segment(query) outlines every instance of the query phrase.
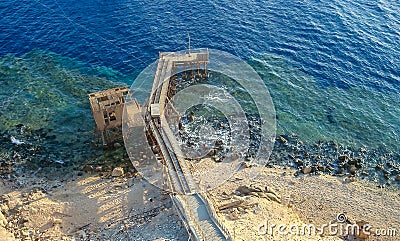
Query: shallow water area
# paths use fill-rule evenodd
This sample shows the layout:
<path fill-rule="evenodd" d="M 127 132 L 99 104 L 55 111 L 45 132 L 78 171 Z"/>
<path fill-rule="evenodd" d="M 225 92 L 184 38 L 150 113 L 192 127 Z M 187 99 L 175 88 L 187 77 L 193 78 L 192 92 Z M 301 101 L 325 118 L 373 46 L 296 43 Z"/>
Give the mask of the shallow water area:
<path fill-rule="evenodd" d="M 27 166 L 27 173 L 37 174 L 42 173 L 57 178 L 59 172 L 68 173 L 72 168 L 86 164 L 99 162 L 95 159 L 104 159 L 110 154 L 97 147 L 98 139 L 95 134 L 95 124 L 91 113 L 87 94 L 124 84 L 111 81 L 117 72 L 105 72 L 103 67 L 100 72 L 81 62 L 49 52 L 36 50 L 18 57 L 10 54 L 0 58 L 0 111 L 1 153 L 2 173 L 12 172 L 12 167 L 19 169 Z M 54 173 L 45 168 L 55 168 Z M 123 152 L 118 155 L 123 157 Z"/>

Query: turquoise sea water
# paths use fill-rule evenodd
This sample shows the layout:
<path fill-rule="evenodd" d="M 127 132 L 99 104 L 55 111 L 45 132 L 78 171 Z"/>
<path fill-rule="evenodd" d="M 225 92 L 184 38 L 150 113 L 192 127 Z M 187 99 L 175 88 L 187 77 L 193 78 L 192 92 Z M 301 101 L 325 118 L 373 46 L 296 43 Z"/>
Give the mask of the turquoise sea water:
<path fill-rule="evenodd" d="M 364 0 L 357 2 L 341 0 L 329 1 L 176 1 L 141 2 L 120 0 L 111 2 L 95 1 L 66 1 L 58 0 L 8 1 L 0 2 L 0 122 L 0 129 L 6 141 L 10 134 L 5 133 L 20 123 L 38 131 L 44 128 L 48 136 L 56 139 L 43 143 L 64 149 L 57 158 L 68 159 L 68 149 L 82 151 L 82 146 L 90 142 L 94 126 L 86 97 L 87 93 L 109 88 L 121 82 L 130 85 L 140 71 L 157 59 L 158 52 L 186 49 L 187 33 L 191 33 L 192 47 L 207 47 L 223 50 L 243 58 L 259 73 L 272 95 L 277 115 L 278 135 L 294 133 L 303 141 L 311 144 L 321 140 L 334 141 L 353 148 L 381 149 L 399 154 L 400 125 L 400 48 L 400 4 L 395 1 L 372 1 Z"/>
<path fill-rule="evenodd" d="M 296 133 L 305 140 L 313 142 L 320 140 L 331 140 L 348 146 L 373 148 L 384 147 L 394 151 L 398 151 L 399 135 L 399 122 L 400 110 L 397 106 L 400 102 L 400 93 L 380 91 L 364 86 L 357 86 L 345 88 L 334 86 L 320 86 L 315 78 L 290 66 L 284 59 L 278 56 L 262 56 L 251 60 L 252 65 L 264 79 L 271 92 L 277 112 L 278 133 Z"/>

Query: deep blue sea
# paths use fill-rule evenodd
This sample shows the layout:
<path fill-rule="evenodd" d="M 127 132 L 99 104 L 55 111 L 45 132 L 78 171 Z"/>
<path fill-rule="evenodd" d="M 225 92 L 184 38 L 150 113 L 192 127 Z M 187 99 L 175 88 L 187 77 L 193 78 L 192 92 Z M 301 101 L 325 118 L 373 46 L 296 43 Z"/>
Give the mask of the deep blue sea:
<path fill-rule="evenodd" d="M 221 1 L 193 0 L 158 1 L 34 0 L 2 0 L 0 4 L 0 56 L 2 65 L 0 99 L 3 109 L 12 107 L 16 103 L 7 104 L 6 100 L 11 94 L 19 99 L 28 98 L 35 99 L 41 92 L 30 86 L 29 82 L 40 86 L 40 81 L 61 93 L 70 88 L 61 82 L 51 85 L 52 77 L 45 74 L 48 68 L 50 72 L 58 70 L 67 75 L 87 74 L 130 84 L 143 69 L 157 59 L 158 52 L 183 50 L 187 48 L 187 36 L 190 32 L 192 48 L 211 48 L 226 51 L 247 61 L 260 75 L 269 89 L 275 105 L 278 121 L 278 134 L 295 133 L 304 141 L 332 140 L 350 146 L 372 148 L 383 148 L 398 153 L 400 137 L 400 1 L 374 0 L 323 0 L 271 1 L 263 0 Z M 24 106 L 19 106 L 11 119 L 3 115 L 7 123 L 28 116 L 27 124 L 34 126 L 39 123 L 20 110 Z M 89 92 L 102 88 L 85 83 L 85 91 Z M 51 120 L 52 111 L 39 112 L 47 121 Z M 27 66 L 20 70 L 15 58 L 21 58 Z M 11 81 L 11 73 L 20 74 L 24 71 L 30 72 Z M 82 104 L 80 109 L 67 111 L 79 115 L 87 106 Z M 33 75 L 35 65 L 40 62 L 41 74 Z M 52 63 L 52 67 L 46 67 L 46 58 Z"/>

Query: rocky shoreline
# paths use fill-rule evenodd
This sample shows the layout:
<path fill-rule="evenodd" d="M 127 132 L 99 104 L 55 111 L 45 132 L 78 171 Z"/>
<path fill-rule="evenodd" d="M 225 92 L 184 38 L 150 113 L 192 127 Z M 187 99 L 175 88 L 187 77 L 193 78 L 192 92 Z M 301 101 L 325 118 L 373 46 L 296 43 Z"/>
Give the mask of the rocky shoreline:
<path fill-rule="evenodd" d="M 78 175 L 82 175 L 82 172 L 103 171 L 111 171 L 117 166 L 123 166 L 126 172 L 136 173 L 121 143 L 116 143 L 111 149 L 103 150 L 95 145 L 92 140 L 88 140 L 83 143 L 81 154 L 74 160 L 72 155 L 69 161 L 58 160 L 59 150 L 56 143 L 51 143 L 55 136 L 47 134 L 45 130 L 31 130 L 26 126 L 19 124 L 14 127 L 2 133 L 0 148 L 0 174 L 4 180 L 32 175 L 37 176 L 44 174 L 49 178 L 63 176 L 69 172 L 74 172 Z M 276 138 L 274 149 L 270 157 L 267 167 L 277 166 L 297 169 L 296 175 L 311 175 L 328 174 L 334 176 L 347 176 L 349 182 L 357 178 L 370 180 L 380 186 L 398 188 L 400 184 L 400 166 L 397 162 L 400 158 L 399 154 L 390 152 L 383 149 L 349 148 L 331 141 L 322 141 L 312 144 L 304 144 L 297 135 L 281 135 Z"/>
<path fill-rule="evenodd" d="M 82 142 L 82 146 L 77 150 L 71 150 L 66 154 L 67 158 L 60 158 L 60 152 L 65 151 L 69 148 L 66 143 L 62 143 L 55 141 L 54 135 L 48 135 L 45 129 L 33 130 L 26 126 L 19 124 L 14 127 L 4 131 L 0 137 L 1 141 L 0 148 L 0 175 L 3 180 L 11 180 L 15 183 L 20 183 L 22 188 L 25 184 L 21 180 L 27 177 L 31 177 L 46 178 L 50 180 L 68 180 L 68 176 L 76 175 L 81 176 L 85 172 L 110 172 L 117 166 L 124 168 L 125 172 L 136 173 L 121 143 L 117 143 L 108 149 L 103 149 L 97 144 L 96 139 L 92 140 L 88 139 Z"/>
<path fill-rule="evenodd" d="M 381 187 L 392 187 L 396 189 L 400 188 L 400 165 L 397 161 L 400 160 L 400 154 L 388 151 L 383 148 L 376 149 L 356 148 L 347 147 L 332 141 L 322 141 L 312 144 L 304 144 L 297 135 L 281 135 L 276 138 L 275 146 L 270 158 L 269 168 L 276 165 L 297 169 L 296 175 L 314 175 L 327 174 L 340 177 L 347 176 L 346 181 L 350 182 L 354 181 L 358 178 L 370 181 Z"/>
<path fill-rule="evenodd" d="M 400 189 L 400 154 L 391 151 L 384 147 L 374 148 L 369 149 L 365 147 L 358 148 L 346 146 L 334 141 L 325 141 L 321 140 L 315 143 L 307 143 L 295 134 L 280 134 L 275 139 L 275 143 L 266 167 L 271 167 L 288 168 L 297 170 L 294 174 L 295 176 L 304 175 L 318 175 L 327 174 L 333 176 L 346 177 L 346 182 L 351 182 L 360 179 L 367 180 L 380 187 Z M 225 119 L 217 118 L 214 120 L 209 116 L 195 117 L 201 120 L 195 126 L 205 124 L 200 122 L 206 122 L 219 132 L 212 137 L 217 138 L 215 142 L 216 147 L 208 154 L 216 162 L 223 160 L 229 150 L 229 124 Z M 250 123 L 250 147 L 247 155 L 250 160 L 257 149 L 259 144 L 260 134 L 258 129 L 259 123 L 258 118 L 253 116 L 249 115 Z M 179 132 L 180 139 L 190 146 L 203 138 L 205 138 L 187 128 L 191 123 L 183 124 L 183 131 Z"/>

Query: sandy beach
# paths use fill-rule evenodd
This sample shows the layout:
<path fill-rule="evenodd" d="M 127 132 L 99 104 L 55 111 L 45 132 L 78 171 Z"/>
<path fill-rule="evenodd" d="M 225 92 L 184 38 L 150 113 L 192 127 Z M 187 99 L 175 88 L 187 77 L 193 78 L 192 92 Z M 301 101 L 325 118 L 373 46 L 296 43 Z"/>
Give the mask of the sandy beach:
<path fill-rule="evenodd" d="M 323 233 L 319 231 L 324 224 L 335 223 L 338 214 L 345 214 L 349 221 L 353 223 L 361 221 L 367 222 L 371 227 L 371 234 L 368 240 L 398 240 L 400 221 L 400 191 L 377 188 L 367 181 L 354 180 L 350 182 L 344 177 L 339 178 L 326 175 L 306 175 L 295 177 L 293 170 L 286 170 L 279 168 L 258 168 L 259 176 L 251 181 L 248 177 L 249 168 L 244 168 L 219 187 L 206 194 L 216 207 L 219 218 L 235 240 L 365 240 L 352 238 L 343 232 L 332 236 L 326 227 Z M 161 190 L 149 184 L 138 175 L 114 177 L 96 173 L 86 173 L 81 176 L 76 176 L 66 183 L 55 181 L 49 182 L 32 178 L 26 180 L 37 183 L 20 189 L 13 188 L 11 182 L 1 181 L 0 186 L 1 199 L 0 232 L 2 240 L 173 240 L 188 240 L 187 231 L 177 215 L 168 195 L 164 194 Z M 393 236 L 375 236 L 377 229 L 396 230 Z M 304 225 L 316 227 L 316 233 L 299 233 Z M 277 229 L 279 225 L 287 227 L 282 231 Z"/>

